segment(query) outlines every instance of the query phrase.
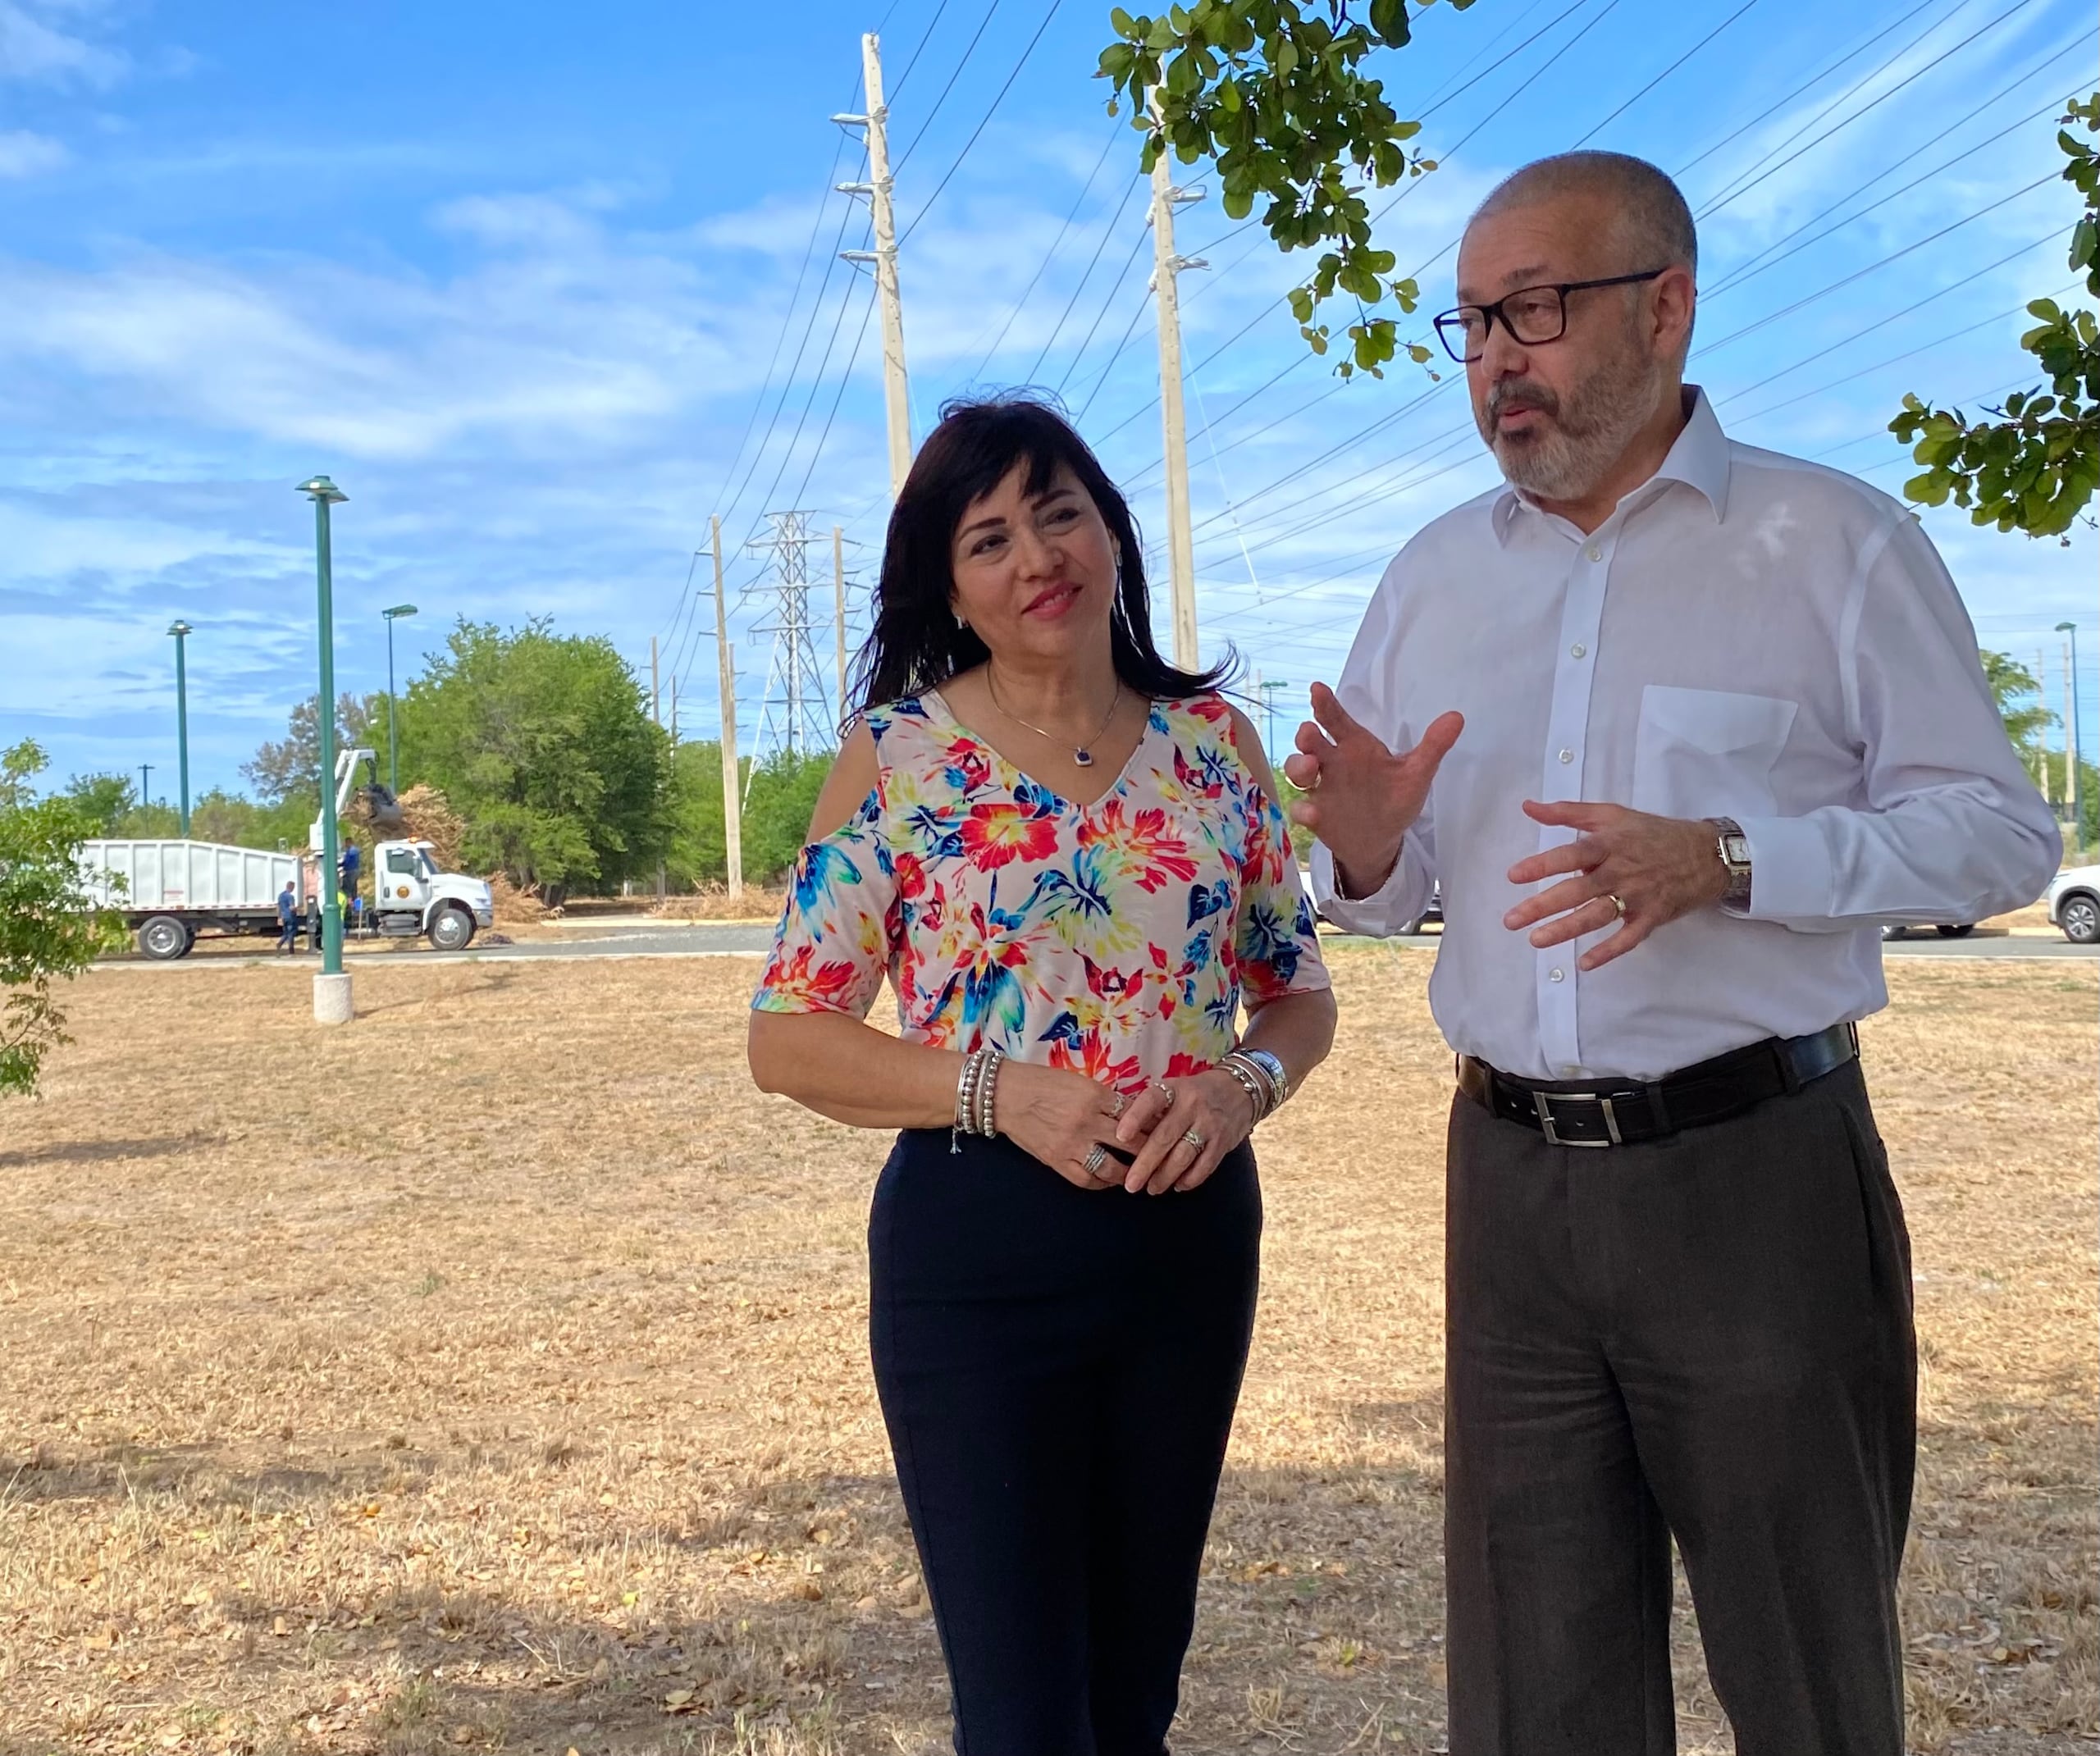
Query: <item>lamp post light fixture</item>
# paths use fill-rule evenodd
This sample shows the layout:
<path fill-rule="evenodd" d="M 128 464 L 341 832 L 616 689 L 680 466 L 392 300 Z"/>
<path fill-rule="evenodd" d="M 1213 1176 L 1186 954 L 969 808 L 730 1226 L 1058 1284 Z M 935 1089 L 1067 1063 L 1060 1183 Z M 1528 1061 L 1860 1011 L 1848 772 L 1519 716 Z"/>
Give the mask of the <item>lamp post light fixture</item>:
<path fill-rule="evenodd" d="M 167 633 L 176 641 L 176 675 L 177 696 L 178 764 L 179 769 L 180 834 L 185 840 L 190 834 L 190 819 L 186 722 L 186 682 L 185 650 L 186 636 L 193 632 L 191 625 L 179 618 L 171 623 Z"/>
<path fill-rule="evenodd" d="M 321 910 L 322 970 L 315 978 L 314 1015 L 317 1023 L 345 1023 L 352 1016 L 349 979 L 342 969 L 342 919 L 338 875 L 338 829 L 335 805 L 336 758 L 334 716 L 331 508 L 348 498 L 326 475 L 317 475 L 300 485 L 298 490 L 309 495 L 315 506 L 319 680 L 317 719 L 319 741 L 321 846 L 316 901 Z"/>
<path fill-rule="evenodd" d="M 399 790 L 398 770 L 397 700 L 395 691 L 394 647 L 394 624 L 397 619 L 413 617 L 418 613 L 415 604 L 402 604 L 381 610 L 386 626 L 388 664 L 388 743 L 390 790 L 398 797 Z"/>

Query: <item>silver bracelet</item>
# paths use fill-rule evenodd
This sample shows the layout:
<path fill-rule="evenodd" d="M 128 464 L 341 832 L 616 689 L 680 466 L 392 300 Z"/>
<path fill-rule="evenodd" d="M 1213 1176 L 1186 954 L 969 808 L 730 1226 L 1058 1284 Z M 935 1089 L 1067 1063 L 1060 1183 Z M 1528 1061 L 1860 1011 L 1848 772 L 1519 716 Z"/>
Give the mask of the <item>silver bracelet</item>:
<path fill-rule="evenodd" d="M 1220 1065 L 1246 1083 L 1250 1093 L 1256 1096 L 1257 1124 L 1275 1112 L 1289 1096 L 1288 1078 L 1278 1058 L 1265 1051 L 1235 1049 Z"/>
<path fill-rule="evenodd" d="M 1290 1094 L 1288 1071 L 1278 1056 L 1267 1051 L 1258 1049 L 1235 1051 L 1257 1068 L 1266 1078 L 1273 1094 L 1271 1107 L 1272 1111 L 1287 1100 Z"/>
<path fill-rule="evenodd" d="M 960 1152 L 960 1138 L 966 1133 L 985 1138 L 995 1134 L 995 1098 L 999 1065 L 1005 1057 L 1002 1050 L 988 1046 L 970 1051 L 965 1058 L 957 1087 L 955 1111 L 951 1130 L 951 1154 Z"/>
<path fill-rule="evenodd" d="M 1257 1125 L 1265 1118 L 1268 1109 L 1268 1093 L 1265 1084 L 1257 1074 L 1243 1064 L 1229 1057 L 1220 1064 L 1221 1070 L 1228 1074 L 1241 1088 L 1249 1099 L 1253 1114 L 1251 1126 Z"/>
<path fill-rule="evenodd" d="M 975 1133 L 983 1137 L 993 1137 L 997 1133 L 995 1117 L 995 1096 L 1000 1068 L 1004 1058 L 1003 1051 L 995 1047 L 988 1047 L 981 1051 L 985 1060 L 979 1083 Z"/>

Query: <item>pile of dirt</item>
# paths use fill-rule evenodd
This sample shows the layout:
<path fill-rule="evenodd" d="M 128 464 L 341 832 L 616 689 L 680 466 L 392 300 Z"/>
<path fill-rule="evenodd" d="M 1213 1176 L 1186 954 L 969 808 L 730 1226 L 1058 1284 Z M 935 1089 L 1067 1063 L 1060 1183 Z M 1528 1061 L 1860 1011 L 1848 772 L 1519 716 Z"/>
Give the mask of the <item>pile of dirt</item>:
<path fill-rule="evenodd" d="M 787 901 L 785 890 L 747 885 L 738 896 L 730 896 L 725 887 L 711 883 L 697 887 L 690 893 L 667 897 L 660 903 L 652 905 L 647 912 L 655 918 L 674 920 L 777 920 Z"/>

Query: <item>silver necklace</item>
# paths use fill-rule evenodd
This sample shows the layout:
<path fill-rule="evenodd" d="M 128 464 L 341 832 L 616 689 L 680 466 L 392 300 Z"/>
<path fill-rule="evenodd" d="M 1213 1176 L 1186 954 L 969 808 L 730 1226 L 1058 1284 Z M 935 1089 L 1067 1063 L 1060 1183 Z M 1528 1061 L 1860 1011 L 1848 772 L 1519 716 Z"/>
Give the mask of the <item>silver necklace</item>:
<path fill-rule="evenodd" d="M 1107 732 L 1120 705 L 1124 688 L 1119 677 L 1110 709 L 1093 737 L 1071 747 L 1071 756 L 1075 765 L 1082 769 L 1092 767 L 1095 760 L 1091 746 Z M 1064 741 L 1053 733 L 1029 722 L 1011 712 L 999 699 L 991 669 L 988 664 L 985 673 L 987 685 L 994 707 L 1004 717 L 1052 743 L 1060 744 Z"/>

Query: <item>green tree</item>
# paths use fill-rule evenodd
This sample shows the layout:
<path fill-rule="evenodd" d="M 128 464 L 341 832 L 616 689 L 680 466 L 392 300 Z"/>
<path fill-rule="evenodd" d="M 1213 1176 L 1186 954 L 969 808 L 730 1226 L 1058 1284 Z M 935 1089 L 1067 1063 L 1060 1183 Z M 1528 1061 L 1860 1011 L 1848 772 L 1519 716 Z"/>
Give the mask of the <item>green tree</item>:
<path fill-rule="evenodd" d="M 1098 73 L 1112 83 L 1112 113 L 1125 101 L 1146 139 L 1140 162 L 1148 171 L 1162 149 L 1186 163 L 1214 157 L 1226 216 L 1240 220 L 1266 200 L 1260 221 L 1283 250 L 1322 248 L 1311 274 L 1290 297 L 1303 336 L 1318 354 L 1330 347 L 1330 326 L 1317 320 L 1322 306 L 1338 292 L 1353 300 L 1357 318 L 1345 330 L 1349 349 L 1336 368 L 1344 377 L 1360 368 L 1377 376 L 1399 349 L 1395 319 L 1378 311 L 1388 299 L 1404 314 L 1414 311 L 1419 294 L 1413 280 L 1394 278 L 1395 254 L 1375 246 L 1367 192 L 1431 171 L 1436 163 L 1409 146 L 1421 125 L 1399 116 L 1379 81 L 1360 70 L 1377 50 L 1404 47 L 1412 36 L 1408 0 L 1195 0 L 1157 16 L 1111 12 L 1116 39 L 1100 53 Z M 1431 358 L 1427 347 L 1414 343 L 1404 349 L 1418 364 Z M 1472 0 L 1450 0 L 1461 11 Z"/>
<path fill-rule="evenodd" d="M 0 755 L 0 1093 L 33 1094 L 45 1057 L 52 1048 L 68 1042 L 64 1014 L 53 998 L 53 983 L 73 978 L 97 956 L 122 944 L 125 935 L 121 917 L 96 907 L 85 891 L 76 860 L 81 843 L 93 837 L 98 826 L 71 799 L 62 796 L 39 798 L 30 782 L 48 764 L 43 750 L 26 740 Z"/>
<path fill-rule="evenodd" d="M 128 776 L 109 773 L 95 773 L 71 777 L 62 795 L 91 826 L 91 836 L 106 838 L 121 835 L 119 826 L 138 802 L 133 783 Z"/>
<path fill-rule="evenodd" d="M 2028 761 L 2031 771 L 2040 750 L 2039 736 L 2043 729 L 2058 723 L 2057 715 L 2039 705 L 2039 684 L 2033 673 L 2007 655 L 1984 650 L 1979 655 L 1986 677 L 2011 741 Z"/>
<path fill-rule="evenodd" d="M 320 764 L 317 695 L 310 695 L 291 709 L 285 739 L 262 743 L 253 760 L 243 765 L 242 774 L 265 804 L 275 805 L 297 799 L 308 819 L 319 810 Z M 345 691 L 337 698 L 336 735 L 338 750 L 363 746 L 371 748 L 371 737 L 383 711 L 384 696 L 369 694 L 359 698 Z"/>
<path fill-rule="evenodd" d="M 2084 512 L 2100 481 L 2100 325 L 2092 310 L 2067 312 L 2047 298 L 2031 301 L 2027 308 L 2039 323 L 2020 337 L 2020 347 L 2034 356 L 2048 385 L 2015 394 L 1986 412 L 2000 418 L 1973 422 L 1961 408 L 1939 409 L 1911 393 L 1889 426 L 1925 470 L 1905 485 L 1906 496 L 1926 505 L 1953 502 L 1970 510 L 1973 523 L 2036 536 L 2061 536 Z M 2084 276 L 2088 294 L 2100 299 L 2100 153 L 2061 129 L 2057 141 L 2069 159 L 2061 175 L 2084 198 L 2084 212 L 2070 235 L 2068 266 Z M 2061 121 L 2080 123 L 2089 134 L 2100 133 L 2100 91 L 2070 103 Z"/>
<path fill-rule="evenodd" d="M 651 875 L 669 837 L 669 741 L 649 716 L 645 690 L 610 642 L 601 636 L 558 636 L 543 618 L 509 632 L 462 620 L 400 700 L 402 766 L 443 791 L 466 823 L 462 860 L 480 870 L 500 869 L 518 885 L 551 894 Z"/>
<path fill-rule="evenodd" d="M 749 791 L 742 819 L 742 860 L 745 874 L 752 883 L 769 886 L 779 883 L 792 868 L 806 837 L 817 799 L 835 757 L 827 751 L 795 758 L 778 753 L 753 768 L 748 759 L 742 764 Z M 719 741 L 682 743 L 674 752 L 669 800 L 670 831 L 665 861 L 667 880 L 682 891 L 701 884 L 719 884 L 726 880 L 726 834 Z"/>

